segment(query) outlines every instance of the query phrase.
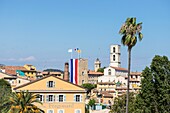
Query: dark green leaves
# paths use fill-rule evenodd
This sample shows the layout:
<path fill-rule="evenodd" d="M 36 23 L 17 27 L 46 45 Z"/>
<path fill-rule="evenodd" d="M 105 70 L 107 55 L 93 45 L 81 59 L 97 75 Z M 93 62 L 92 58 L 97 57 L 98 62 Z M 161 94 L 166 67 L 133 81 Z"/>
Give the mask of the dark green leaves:
<path fill-rule="evenodd" d="M 169 113 L 170 111 L 170 82 L 170 62 L 166 56 L 161 57 L 161 56 L 156 55 L 153 59 L 151 64 L 150 67 L 146 67 L 142 74 L 143 80 L 142 78 L 141 84 L 142 82 L 141 89 L 141 90 L 138 96 L 137 97 L 136 105 L 136 109 L 142 113 Z"/>
<path fill-rule="evenodd" d="M 137 36 L 141 42 L 141 39 L 142 41 L 143 36 L 141 32 L 140 32 L 142 28 L 142 22 L 136 24 L 136 18 L 127 18 L 125 22 L 121 27 L 120 32 L 119 30 L 119 34 L 123 35 L 122 38 L 121 42 L 123 43 L 121 44 L 128 46 L 130 48 L 132 48 L 137 42 Z"/>

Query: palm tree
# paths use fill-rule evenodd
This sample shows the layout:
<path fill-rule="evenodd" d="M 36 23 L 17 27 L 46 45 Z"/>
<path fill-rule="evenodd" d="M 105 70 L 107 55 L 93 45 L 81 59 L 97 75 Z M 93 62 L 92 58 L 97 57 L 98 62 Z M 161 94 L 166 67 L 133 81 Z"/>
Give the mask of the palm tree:
<path fill-rule="evenodd" d="M 12 93 L 9 101 L 10 108 L 9 112 L 14 113 L 37 113 L 44 112 L 43 110 L 39 108 L 35 105 L 34 104 L 34 103 L 38 103 L 43 104 L 36 98 L 40 95 L 36 94 L 34 94 L 27 91 L 25 92 L 26 91 L 22 91 L 18 93 L 15 93 L 17 92 Z"/>
<path fill-rule="evenodd" d="M 120 34 L 122 35 L 122 39 L 121 40 L 122 44 L 128 47 L 128 75 L 127 88 L 127 92 L 126 107 L 126 113 L 128 113 L 129 95 L 129 78 L 130 74 L 131 58 L 131 51 L 133 47 L 134 47 L 137 42 L 137 36 L 140 41 L 141 41 L 143 37 L 142 33 L 140 32 L 142 28 L 142 22 L 138 23 L 136 23 L 136 18 L 127 18 L 124 24 L 122 25 L 120 30 L 119 33 Z"/>

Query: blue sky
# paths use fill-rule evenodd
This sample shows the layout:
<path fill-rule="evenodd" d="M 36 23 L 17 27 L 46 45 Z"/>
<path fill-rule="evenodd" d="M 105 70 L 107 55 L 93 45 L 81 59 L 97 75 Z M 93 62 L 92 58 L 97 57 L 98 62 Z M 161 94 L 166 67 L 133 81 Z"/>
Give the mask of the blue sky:
<path fill-rule="evenodd" d="M 163 55 L 170 56 L 169 47 L 170 49 L 170 34 L 169 36 L 170 28 L 170 0 L 144 0 L 140 1 L 132 0 L 64 0 L 15 0 L 0 0 L 0 51 L 0 63 L 7 65 L 16 65 L 33 64 L 40 70 L 47 68 L 54 68 L 63 69 L 65 62 L 69 61 L 70 55 L 67 51 L 70 48 L 78 48 L 82 50 L 82 57 L 88 59 L 89 63 L 89 69 L 93 69 L 93 65 L 96 58 L 100 59 L 102 63 L 102 66 L 109 66 L 109 48 L 111 44 L 121 44 L 121 37 L 118 33 L 121 26 L 127 17 L 136 17 L 138 22 L 143 22 L 143 27 L 142 32 L 145 38 L 133 48 L 132 55 L 132 71 L 142 71 L 145 67 L 149 65 L 152 59 L 155 55 Z M 125 46 L 121 46 L 121 66 L 127 68 L 127 49 Z M 78 57 L 75 52 L 72 57 Z"/>

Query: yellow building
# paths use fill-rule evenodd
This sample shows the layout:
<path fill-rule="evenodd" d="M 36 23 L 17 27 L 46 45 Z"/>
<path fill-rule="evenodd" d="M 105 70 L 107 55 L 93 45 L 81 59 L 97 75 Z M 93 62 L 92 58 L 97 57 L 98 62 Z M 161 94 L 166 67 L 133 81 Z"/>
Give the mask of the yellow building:
<path fill-rule="evenodd" d="M 85 113 L 85 104 L 86 90 L 83 88 L 79 86 L 66 81 L 57 77 L 53 75 L 49 75 L 49 76 L 44 77 L 31 82 L 23 85 L 13 89 L 17 92 L 18 92 L 21 90 L 29 90 L 29 92 L 40 94 L 40 97 L 38 98 L 43 104 L 44 105 L 37 104 L 37 106 L 45 111 L 45 113 Z"/>
<path fill-rule="evenodd" d="M 36 72 L 36 67 L 32 65 L 26 64 L 22 67 L 26 68 L 26 70 L 20 70 L 24 72 L 27 77 L 33 80 L 37 79 L 36 78 L 36 74 L 37 70 Z"/>

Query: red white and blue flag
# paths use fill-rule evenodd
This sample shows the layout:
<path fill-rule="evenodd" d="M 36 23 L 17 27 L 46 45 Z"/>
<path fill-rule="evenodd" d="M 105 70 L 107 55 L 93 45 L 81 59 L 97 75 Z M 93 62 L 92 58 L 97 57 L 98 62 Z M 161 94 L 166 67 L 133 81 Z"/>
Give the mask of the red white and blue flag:
<path fill-rule="evenodd" d="M 70 59 L 70 82 L 75 83 L 73 84 L 78 84 L 78 59 Z"/>

